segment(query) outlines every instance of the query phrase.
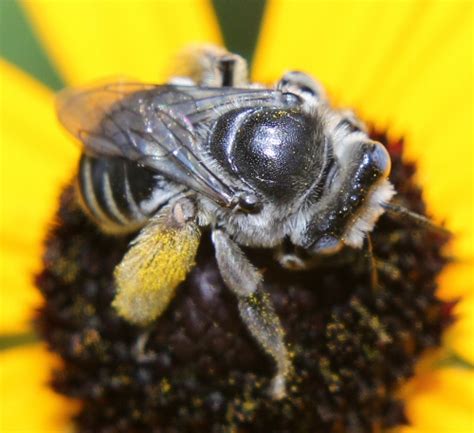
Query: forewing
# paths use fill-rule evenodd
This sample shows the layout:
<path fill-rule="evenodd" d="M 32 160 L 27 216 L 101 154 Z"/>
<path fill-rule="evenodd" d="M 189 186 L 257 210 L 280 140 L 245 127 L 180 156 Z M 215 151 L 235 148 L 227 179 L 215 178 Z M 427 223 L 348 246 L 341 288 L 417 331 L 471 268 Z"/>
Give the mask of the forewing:
<path fill-rule="evenodd" d="M 118 105 L 128 97 L 138 92 L 149 90 L 155 86 L 138 83 L 128 82 L 117 82 L 86 88 L 69 88 L 60 92 L 56 99 L 56 109 L 59 120 L 67 130 L 84 144 L 86 152 L 105 156 L 123 156 L 126 151 L 125 137 L 120 134 L 118 130 L 108 130 L 107 125 L 107 119 Z M 123 120 L 123 116 L 119 116 L 115 121 Z M 128 123 L 134 119 L 126 119 Z"/>
<path fill-rule="evenodd" d="M 206 129 L 220 116 L 228 110 L 247 106 L 262 105 L 279 107 L 288 106 L 288 101 L 284 94 L 274 90 L 223 88 L 205 88 L 190 86 L 152 85 L 136 83 L 114 83 L 88 89 L 63 91 L 58 98 L 58 116 L 63 125 L 84 144 L 86 153 L 102 156 L 120 156 L 136 161 L 161 173 L 173 180 L 207 196 L 220 204 L 230 206 L 237 193 L 210 171 L 203 156 L 201 139 L 195 129 Z"/>

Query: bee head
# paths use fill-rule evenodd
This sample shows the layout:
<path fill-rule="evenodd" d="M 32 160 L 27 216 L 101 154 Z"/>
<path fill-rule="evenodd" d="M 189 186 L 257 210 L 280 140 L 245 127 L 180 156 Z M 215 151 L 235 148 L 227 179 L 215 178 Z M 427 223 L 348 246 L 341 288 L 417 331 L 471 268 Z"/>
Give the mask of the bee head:
<path fill-rule="evenodd" d="M 344 244 L 360 249 L 366 234 L 372 230 L 377 220 L 384 211 L 384 206 L 393 196 L 395 192 L 393 186 L 388 180 L 391 163 L 389 155 L 384 146 L 377 142 L 368 140 L 355 145 L 341 154 L 333 168 L 333 172 L 329 175 L 321 197 L 310 209 L 311 216 L 303 232 L 300 244 L 308 251 L 313 254 L 327 254 L 337 252 Z"/>

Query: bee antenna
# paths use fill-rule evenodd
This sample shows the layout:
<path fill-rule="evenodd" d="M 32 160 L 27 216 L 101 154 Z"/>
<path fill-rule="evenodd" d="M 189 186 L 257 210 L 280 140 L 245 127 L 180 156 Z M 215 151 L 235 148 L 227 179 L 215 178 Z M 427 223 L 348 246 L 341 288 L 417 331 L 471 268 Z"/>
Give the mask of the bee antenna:
<path fill-rule="evenodd" d="M 392 203 L 385 203 L 381 205 L 386 211 L 388 215 L 398 218 L 402 217 L 406 218 L 422 227 L 435 231 L 444 235 L 451 235 L 451 232 L 446 228 L 436 224 L 432 221 L 426 217 L 410 210 L 400 205 Z"/>

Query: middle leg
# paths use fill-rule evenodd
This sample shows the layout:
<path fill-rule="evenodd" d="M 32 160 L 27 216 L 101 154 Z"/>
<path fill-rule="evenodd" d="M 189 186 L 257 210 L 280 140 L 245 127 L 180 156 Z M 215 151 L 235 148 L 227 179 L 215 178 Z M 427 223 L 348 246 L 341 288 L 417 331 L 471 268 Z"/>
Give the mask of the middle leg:
<path fill-rule="evenodd" d="M 277 371 L 272 380 L 270 391 L 271 398 L 280 399 L 286 396 L 286 379 L 291 372 L 292 368 L 291 360 L 284 341 L 284 330 L 271 302 L 269 295 L 261 287 L 262 277 L 259 271 L 252 265 L 236 243 L 232 241 L 228 235 L 221 230 L 214 230 L 212 238 L 216 253 L 216 257 L 221 275 L 225 283 L 233 293 L 237 296 L 240 315 L 251 334 L 267 354 L 271 356 L 276 364 Z"/>

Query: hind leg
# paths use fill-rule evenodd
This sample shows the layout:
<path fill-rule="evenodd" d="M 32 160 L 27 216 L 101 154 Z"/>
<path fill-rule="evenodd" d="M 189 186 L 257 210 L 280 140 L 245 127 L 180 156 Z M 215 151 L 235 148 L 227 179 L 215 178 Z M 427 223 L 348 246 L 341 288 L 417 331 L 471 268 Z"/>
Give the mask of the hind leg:
<path fill-rule="evenodd" d="M 249 261 L 237 245 L 222 230 L 215 230 L 211 236 L 215 247 L 216 257 L 222 278 L 231 291 L 237 296 L 240 315 L 254 339 L 255 339 L 266 353 L 272 357 L 276 365 L 276 373 L 273 377 L 269 392 L 272 398 L 280 399 L 286 396 L 286 380 L 292 369 L 291 360 L 284 342 L 284 331 L 268 295 L 261 287 L 262 277 L 260 273 Z"/>
<path fill-rule="evenodd" d="M 176 63 L 173 73 L 174 78 L 170 80 L 170 84 L 187 84 L 214 87 L 244 87 L 248 86 L 248 74 L 247 63 L 241 56 L 229 52 L 223 48 L 211 45 L 196 45 L 188 47 L 177 56 Z"/>

